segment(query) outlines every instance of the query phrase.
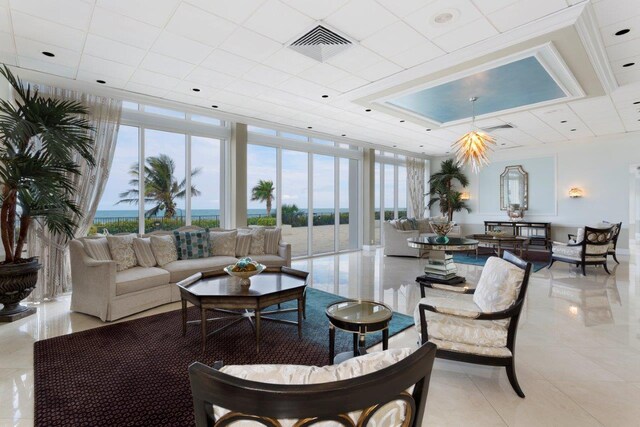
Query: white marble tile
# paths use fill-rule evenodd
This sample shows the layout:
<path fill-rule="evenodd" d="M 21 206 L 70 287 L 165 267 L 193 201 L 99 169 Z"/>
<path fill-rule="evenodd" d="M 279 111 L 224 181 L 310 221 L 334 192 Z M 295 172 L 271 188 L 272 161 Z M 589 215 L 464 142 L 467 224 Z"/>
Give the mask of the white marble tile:
<path fill-rule="evenodd" d="M 517 374 L 527 399 L 519 399 L 509 385 L 504 368 L 480 366 L 444 360 L 435 361 L 424 425 L 447 426 L 471 425 L 476 426 L 545 426 L 638 425 L 640 392 L 640 295 L 635 288 L 640 282 L 637 258 L 623 259 L 611 277 L 590 269 L 586 278 L 569 266 L 557 265 L 533 274 L 519 326 L 516 349 Z M 35 341 L 105 325 L 99 319 L 69 311 L 70 297 L 65 296 L 39 306 L 37 315 L 9 324 L 0 325 L 0 427 L 33 425 L 33 345 Z M 423 267 L 423 259 L 384 257 L 381 250 L 355 252 L 293 261 L 293 267 L 312 272 L 312 286 L 350 298 L 369 298 L 385 302 L 398 312 L 411 315 L 420 295 L 414 280 Z M 414 327 L 390 338 L 390 347 L 416 347 L 417 335 Z M 131 316 L 123 321 L 177 309 L 180 303 L 173 303 Z M 478 280 L 482 268 L 459 264 L 460 273 L 472 281 Z M 593 298 L 585 297 L 584 290 L 590 290 Z M 600 311 L 589 311 L 595 307 Z"/>
<path fill-rule="evenodd" d="M 631 383 L 619 383 L 592 381 L 584 381 L 582 382 L 559 382 L 555 384 L 559 389 L 604 425 L 614 427 L 638 426 L 640 418 L 640 407 L 638 403 L 640 399 L 640 389 Z"/>

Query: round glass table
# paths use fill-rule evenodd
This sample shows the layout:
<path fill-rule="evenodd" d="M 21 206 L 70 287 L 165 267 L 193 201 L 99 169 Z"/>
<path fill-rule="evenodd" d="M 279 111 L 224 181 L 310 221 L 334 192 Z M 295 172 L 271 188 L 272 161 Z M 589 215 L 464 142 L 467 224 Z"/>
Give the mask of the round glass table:
<path fill-rule="evenodd" d="M 335 303 L 328 306 L 325 311 L 330 323 L 329 328 L 329 334 L 330 338 L 329 349 L 330 363 L 339 363 L 349 358 L 361 355 L 366 354 L 365 337 L 367 333 L 382 331 L 382 338 L 383 350 L 388 349 L 389 325 L 393 313 L 390 307 L 382 303 L 372 301 L 358 300 L 349 300 Z M 353 334 L 353 351 L 345 352 L 335 356 L 335 329 L 337 328 Z"/>
<path fill-rule="evenodd" d="M 457 268 L 454 262 L 452 252 L 457 251 L 475 251 L 480 241 L 473 239 L 458 237 L 449 237 L 445 243 L 438 236 L 422 236 L 420 237 L 407 239 L 408 245 L 413 248 L 421 249 L 428 251 L 427 262 L 424 269 L 425 275 L 418 278 L 418 281 L 428 281 L 436 283 L 449 284 L 455 284 L 464 283 L 464 278 L 457 275 Z"/>

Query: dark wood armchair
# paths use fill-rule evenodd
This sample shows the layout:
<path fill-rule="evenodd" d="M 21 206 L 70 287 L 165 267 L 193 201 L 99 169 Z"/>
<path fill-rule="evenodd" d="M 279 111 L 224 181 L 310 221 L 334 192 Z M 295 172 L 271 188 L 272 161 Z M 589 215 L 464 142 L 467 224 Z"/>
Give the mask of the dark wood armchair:
<path fill-rule="evenodd" d="M 462 291 L 452 291 L 441 288 L 423 289 L 426 296 L 419 301 L 414 317 L 423 343 L 432 342 L 438 346 L 436 357 L 445 359 L 470 363 L 505 367 L 508 378 L 515 392 L 521 397 L 525 396 L 517 380 L 515 368 L 515 348 L 517 328 L 527 289 L 532 264 L 522 260 L 506 250 L 502 259 L 495 257 L 489 258 L 476 287 L 470 285 L 461 287 Z"/>
<path fill-rule="evenodd" d="M 609 225 L 614 227 L 612 240 L 608 247 L 607 254 L 612 256 L 612 257 L 617 264 L 620 264 L 617 258 L 616 252 L 618 240 L 621 230 L 622 222 L 616 223 L 611 223 L 607 221 L 603 221 L 602 224 Z M 573 234 L 568 234 L 569 241 L 574 243 L 578 242 L 578 236 Z M 579 234 L 585 230 L 579 229 Z"/>
<path fill-rule="evenodd" d="M 614 237 L 616 226 L 612 226 L 606 229 L 600 228 L 584 227 L 584 235 L 575 236 L 575 242 L 570 241 L 569 243 L 553 242 L 551 250 L 548 268 L 552 266 L 555 261 L 570 263 L 582 268 L 582 272 L 586 277 L 586 266 L 590 265 L 594 266 L 599 265 L 603 266 L 606 272 L 610 274 L 606 263 L 608 254 Z"/>
<path fill-rule="evenodd" d="M 310 384 L 276 384 L 252 381 L 220 372 L 221 362 L 212 367 L 195 362 L 188 368 L 194 404 L 196 427 L 214 426 L 221 427 L 243 420 L 251 420 L 267 426 L 277 427 L 281 425 L 279 420 L 294 420 L 296 426 L 302 427 L 326 421 L 332 421 L 347 427 L 366 426 L 369 420 L 376 417 L 379 410 L 385 412 L 385 404 L 399 401 L 404 409 L 404 415 L 395 418 L 402 427 L 420 427 L 423 419 L 430 378 L 436 351 L 435 344 L 426 344 L 401 360 L 375 372 L 339 381 Z M 214 407 L 223 408 L 229 412 L 216 419 Z M 359 411 L 357 420 L 352 418 L 354 411 Z M 413 387 L 412 393 L 406 392 Z"/>

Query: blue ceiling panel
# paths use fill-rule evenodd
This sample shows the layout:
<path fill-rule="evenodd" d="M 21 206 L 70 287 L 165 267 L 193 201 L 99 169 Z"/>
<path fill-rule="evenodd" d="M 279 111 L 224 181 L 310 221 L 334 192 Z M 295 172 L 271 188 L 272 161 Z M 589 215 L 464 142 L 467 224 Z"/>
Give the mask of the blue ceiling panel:
<path fill-rule="evenodd" d="M 407 110 L 436 122 L 445 123 L 471 117 L 471 104 L 468 99 L 474 96 L 478 98 L 475 104 L 475 111 L 478 116 L 567 97 L 564 92 L 535 57 L 531 56 L 523 59 L 480 72 L 446 83 L 387 100 L 389 104 Z"/>

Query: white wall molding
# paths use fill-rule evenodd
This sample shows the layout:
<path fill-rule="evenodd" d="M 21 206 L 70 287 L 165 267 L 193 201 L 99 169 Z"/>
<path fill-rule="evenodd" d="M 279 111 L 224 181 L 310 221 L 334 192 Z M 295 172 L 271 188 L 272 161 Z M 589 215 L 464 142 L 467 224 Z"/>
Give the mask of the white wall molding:
<path fill-rule="evenodd" d="M 618 88 L 618 84 L 610 64 L 606 51 L 598 26 L 593 8 L 589 2 L 586 6 L 583 12 L 578 18 L 575 24 L 576 29 L 586 51 L 597 75 L 603 87 L 608 94 Z"/>

